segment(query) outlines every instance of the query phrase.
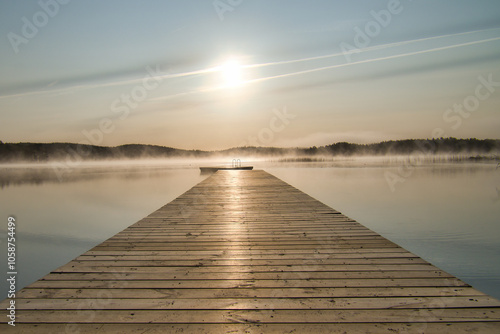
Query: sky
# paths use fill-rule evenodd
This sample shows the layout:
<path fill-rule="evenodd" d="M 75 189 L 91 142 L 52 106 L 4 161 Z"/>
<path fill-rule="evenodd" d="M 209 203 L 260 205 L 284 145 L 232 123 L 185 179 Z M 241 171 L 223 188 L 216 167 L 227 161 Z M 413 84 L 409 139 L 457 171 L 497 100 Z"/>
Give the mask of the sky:
<path fill-rule="evenodd" d="M 134 143 L 159 145 L 187 149 L 216 150 L 239 146 L 264 146 L 299 147 L 320 146 L 342 141 L 365 143 L 411 138 L 500 138 L 500 0 L 463 1 L 459 0 L 426 1 L 396 0 L 336 1 L 262 0 L 148 0 L 142 1 L 120 0 L 6 0 L 0 2 L 0 139 L 4 142 L 68 142 L 110 146 Z"/>

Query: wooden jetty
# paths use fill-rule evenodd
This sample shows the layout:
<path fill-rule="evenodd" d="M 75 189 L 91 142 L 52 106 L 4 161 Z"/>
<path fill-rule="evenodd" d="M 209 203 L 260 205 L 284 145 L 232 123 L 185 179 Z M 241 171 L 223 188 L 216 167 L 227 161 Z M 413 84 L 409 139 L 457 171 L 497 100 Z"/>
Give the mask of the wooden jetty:
<path fill-rule="evenodd" d="M 204 167 L 200 167 L 200 170 L 202 174 L 214 173 L 218 171 L 219 170 L 253 170 L 253 166 L 242 166 L 241 161 L 240 159 L 233 159 L 232 162 L 231 166 L 220 166 Z"/>
<path fill-rule="evenodd" d="M 200 170 L 202 174 L 214 173 L 220 170 L 253 170 L 253 166 L 239 166 L 235 167 L 221 166 L 213 166 L 211 167 L 200 167 Z"/>
<path fill-rule="evenodd" d="M 17 293 L 17 311 L 16 328 L 6 325 L 4 316 L 0 328 L 1 333 L 314 333 L 500 333 L 500 301 L 479 291 L 286 183 L 261 170 L 248 171 L 218 171 L 170 203 Z M 4 300 L 0 306 L 5 310 L 8 301 Z"/>

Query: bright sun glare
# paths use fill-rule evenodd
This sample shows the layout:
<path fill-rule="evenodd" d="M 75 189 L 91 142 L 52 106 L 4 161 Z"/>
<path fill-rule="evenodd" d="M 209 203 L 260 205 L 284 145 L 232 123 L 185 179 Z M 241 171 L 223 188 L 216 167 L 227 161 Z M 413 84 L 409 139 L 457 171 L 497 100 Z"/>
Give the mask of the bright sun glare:
<path fill-rule="evenodd" d="M 222 75 L 223 84 L 225 87 L 232 88 L 240 86 L 243 82 L 242 69 L 242 65 L 238 60 L 232 59 L 227 59 L 219 68 Z"/>

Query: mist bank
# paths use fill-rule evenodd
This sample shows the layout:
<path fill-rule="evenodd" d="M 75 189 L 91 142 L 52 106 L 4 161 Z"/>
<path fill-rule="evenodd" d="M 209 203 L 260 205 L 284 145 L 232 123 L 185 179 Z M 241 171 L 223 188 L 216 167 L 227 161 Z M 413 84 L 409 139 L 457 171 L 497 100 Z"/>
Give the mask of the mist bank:
<path fill-rule="evenodd" d="M 500 153 L 500 139 L 474 139 L 438 138 L 440 139 L 414 139 L 387 141 L 370 144 L 361 144 L 340 142 L 325 146 L 304 148 L 254 147 L 240 147 L 216 151 L 186 150 L 169 147 L 152 145 L 130 144 L 113 147 L 77 144 L 71 143 L 6 143 L 0 142 L 0 163 L 17 162 L 36 163 L 54 161 L 74 160 L 83 161 L 146 159 L 157 159 L 174 158 L 178 159 L 205 158 L 232 158 L 259 157 L 266 158 L 275 157 L 306 157 L 365 156 L 406 155 L 467 155 L 474 159 L 488 158 Z"/>

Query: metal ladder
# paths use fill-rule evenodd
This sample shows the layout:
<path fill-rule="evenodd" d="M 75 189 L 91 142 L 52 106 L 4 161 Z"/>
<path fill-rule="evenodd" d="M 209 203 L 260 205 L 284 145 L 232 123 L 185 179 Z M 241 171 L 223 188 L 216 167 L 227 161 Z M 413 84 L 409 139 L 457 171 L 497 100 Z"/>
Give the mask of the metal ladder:
<path fill-rule="evenodd" d="M 232 168 L 237 168 L 241 167 L 241 160 L 239 159 L 233 159 L 232 162 Z"/>

